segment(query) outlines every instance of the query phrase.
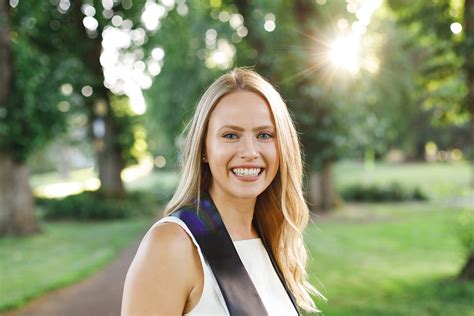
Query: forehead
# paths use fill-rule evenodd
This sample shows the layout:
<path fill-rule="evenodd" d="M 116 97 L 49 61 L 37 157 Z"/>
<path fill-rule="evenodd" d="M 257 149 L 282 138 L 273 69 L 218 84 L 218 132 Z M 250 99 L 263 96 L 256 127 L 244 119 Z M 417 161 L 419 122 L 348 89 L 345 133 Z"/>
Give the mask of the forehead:
<path fill-rule="evenodd" d="M 235 125 L 243 127 L 249 126 L 260 126 L 265 125 L 274 126 L 272 113 L 269 106 L 263 97 L 256 93 L 248 91 L 236 91 L 224 96 L 215 107 L 210 116 L 209 121 L 209 128 L 215 127 L 217 128 L 221 125 Z"/>

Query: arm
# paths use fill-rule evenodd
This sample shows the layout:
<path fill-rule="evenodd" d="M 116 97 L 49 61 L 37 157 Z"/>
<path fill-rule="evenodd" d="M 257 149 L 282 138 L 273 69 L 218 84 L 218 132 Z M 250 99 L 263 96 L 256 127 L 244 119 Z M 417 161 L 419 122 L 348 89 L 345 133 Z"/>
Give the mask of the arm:
<path fill-rule="evenodd" d="M 161 223 L 152 227 L 145 236 L 129 269 L 125 282 L 122 303 L 122 316 L 161 315 L 182 315 L 186 301 L 194 285 L 195 279 L 195 269 L 193 269 L 193 243 L 185 231 L 175 224 L 171 223 Z"/>

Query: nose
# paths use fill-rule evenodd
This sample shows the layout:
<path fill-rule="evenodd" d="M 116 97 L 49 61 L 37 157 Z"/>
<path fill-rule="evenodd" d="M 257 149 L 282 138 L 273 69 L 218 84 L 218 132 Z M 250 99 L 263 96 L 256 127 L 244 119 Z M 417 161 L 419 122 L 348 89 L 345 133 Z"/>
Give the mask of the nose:
<path fill-rule="evenodd" d="M 242 141 L 242 146 L 240 150 L 239 155 L 240 158 L 248 161 L 257 159 L 259 154 L 258 153 L 256 146 L 253 139 L 253 138 L 248 137 L 250 138 L 245 138 L 243 142 Z"/>

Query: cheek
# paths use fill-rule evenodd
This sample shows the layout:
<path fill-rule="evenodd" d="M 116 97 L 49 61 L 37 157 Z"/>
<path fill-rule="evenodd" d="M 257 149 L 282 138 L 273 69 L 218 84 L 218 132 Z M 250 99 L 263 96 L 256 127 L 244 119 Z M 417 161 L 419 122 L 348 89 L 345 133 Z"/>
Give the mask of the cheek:
<path fill-rule="evenodd" d="M 208 162 L 211 166 L 212 167 L 226 167 L 232 155 L 225 144 L 218 144 L 215 142 L 210 142 L 208 145 L 207 150 L 208 158 Z"/>

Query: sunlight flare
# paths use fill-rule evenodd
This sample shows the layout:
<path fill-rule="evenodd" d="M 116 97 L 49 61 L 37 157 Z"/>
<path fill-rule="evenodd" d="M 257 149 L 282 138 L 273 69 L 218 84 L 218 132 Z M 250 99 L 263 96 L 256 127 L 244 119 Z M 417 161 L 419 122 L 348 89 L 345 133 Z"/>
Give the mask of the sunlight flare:
<path fill-rule="evenodd" d="M 360 38 L 353 35 L 349 36 L 342 36 L 337 38 L 330 46 L 329 55 L 329 59 L 336 67 L 344 69 L 352 73 L 358 72 L 360 65 L 359 54 L 360 56 Z"/>

